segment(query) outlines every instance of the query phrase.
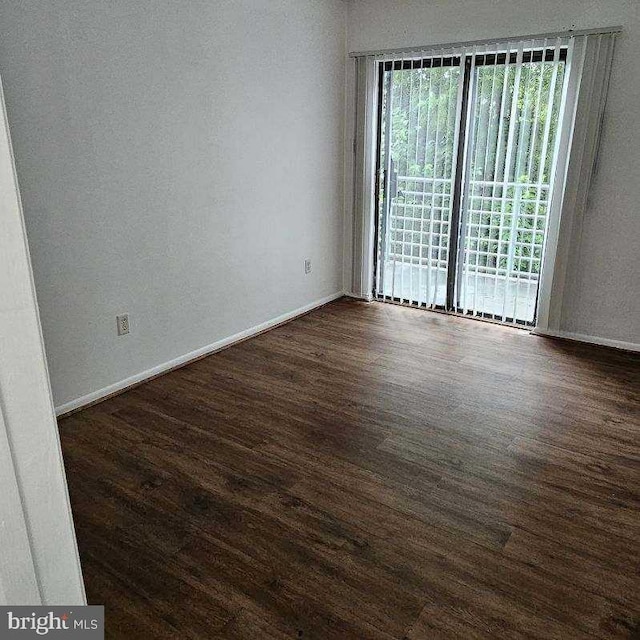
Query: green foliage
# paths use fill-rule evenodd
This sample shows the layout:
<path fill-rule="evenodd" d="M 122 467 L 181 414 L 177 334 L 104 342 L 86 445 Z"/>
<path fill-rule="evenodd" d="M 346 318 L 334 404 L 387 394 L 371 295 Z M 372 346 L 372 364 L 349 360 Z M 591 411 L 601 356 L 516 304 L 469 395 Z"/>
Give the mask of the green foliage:
<path fill-rule="evenodd" d="M 558 118 L 565 65 L 559 65 L 554 73 L 554 63 L 529 63 L 522 66 L 519 74 L 514 65 L 480 66 L 475 69 L 469 146 L 468 231 L 465 239 L 468 264 L 481 272 L 539 274 Z M 383 118 L 391 111 L 391 156 L 399 176 L 406 176 L 398 184 L 400 192 L 393 205 L 395 219 L 392 226 L 392 250 L 420 259 L 424 257 L 439 259 L 447 242 L 456 139 L 456 114 L 460 69 L 456 66 L 393 71 L 391 95 L 384 95 Z M 419 245 L 408 250 L 407 243 Z"/>

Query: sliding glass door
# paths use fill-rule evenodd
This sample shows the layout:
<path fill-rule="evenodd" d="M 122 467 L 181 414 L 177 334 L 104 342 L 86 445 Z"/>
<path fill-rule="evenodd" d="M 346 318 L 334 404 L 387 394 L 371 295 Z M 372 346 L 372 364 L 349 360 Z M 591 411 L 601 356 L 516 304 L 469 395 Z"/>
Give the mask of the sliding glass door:
<path fill-rule="evenodd" d="M 381 62 L 379 95 L 378 214 L 375 292 L 376 298 L 523 325 L 534 323 L 553 172 L 566 52 L 562 46 L 519 46 L 517 50 L 463 52 L 458 56 Z"/>
<path fill-rule="evenodd" d="M 444 307 L 446 300 L 447 274 L 455 162 L 460 72 L 460 58 L 449 58 L 391 62 L 382 65 L 380 99 L 382 107 L 379 166 L 381 177 L 379 195 L 379 226 L 376 279 L 377 296 L 429 307 Z"/>

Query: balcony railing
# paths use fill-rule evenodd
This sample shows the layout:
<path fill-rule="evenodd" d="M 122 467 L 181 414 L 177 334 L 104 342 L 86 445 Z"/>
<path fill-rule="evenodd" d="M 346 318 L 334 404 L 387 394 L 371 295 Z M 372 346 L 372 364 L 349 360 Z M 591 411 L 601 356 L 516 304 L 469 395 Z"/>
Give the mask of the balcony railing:
<path fill-rule="evenodd" d="M 481 274 L 497 278 L 536 282 L 539 276 L 546 223 L 549 184 L 524 182 L 471 180 L 468 184 L 465 202 L 464 272 L 468 274 Z M 398 196 L 392 200 L 388 230 L 386 253 L 387 260 L 439 269 L 446 269 L 448 257 L 449 224 L 452 179 L 398 176 Z"/>

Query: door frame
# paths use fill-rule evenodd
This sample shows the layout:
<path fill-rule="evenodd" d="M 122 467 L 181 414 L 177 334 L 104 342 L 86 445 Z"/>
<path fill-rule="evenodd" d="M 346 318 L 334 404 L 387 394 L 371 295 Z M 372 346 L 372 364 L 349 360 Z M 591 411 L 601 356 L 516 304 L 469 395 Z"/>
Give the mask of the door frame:
<path fill-rule="evenodd" d="M 572 71 L 573 42 L 544 45 L 544 49 L 535 48 L 509 52 L 509 64 L 516 63 L 520 55 L 525 62 L 554 61 L 553 47 L 560 46 L 559 60 L 565 63 L 565 82 L 567 86 L 559 106 L 561 122 L 555 143 L 556 150 L 553 172 L 553 188 L 548 207 L 547 227 L 538 283 L 534 319 L 531 323 L 519 322 L 508 316 L 499 321 L 490 313 L 464 314 L 460 306 L 457 284 L 462 262 L 461 234 L 463 229 L 462 218 L 467 190 L 465 180 L 468 175 L 467 158 L 469 106 L 473 101 L 474 82 L 473 69 L 479 66 L 503 64 L 507 61 L 507 53 L 455 53 L 419 58 L 369 61 L 375 65 L 375 94 L 376 125 L 375 140 L 375 165 L 373 221 L 374 232 L 373 265 L 371 299 L 403 304 L 405 299 L 376 296 L 376 285 L 379 279 L 379 233 L 386 221 L 391 202 L 388 198 L 390 191 L 390 119 L 383 120 L 383 95 L 386 71 L 419 69 L 433 66 L 434 60 L 439 58 L 449 66 L 459 66 L 461 70 L 456 115 L 456 128 L 454 141 L 455 157 L 452 182 L 452 195 L 447 273 L 446 305 L 412 304 L 406 305 L 527 329 L 536 330 L 548 322 L 548 311 L 558 239 L 557 229 L 562 203 L 561 194 L 565 176 L 569 145 L 567 129 L 565 125 L 567 95 L 574 101 L 577 94 L 576 80 L 578 74 Z M 387 166 L 383 169 L 380 164 L 384 126 L 385 156 Z M 379 203 L 380 183 L 384 180 L 384 203 Z M 418 59 L 420 66 L 415 66 Z"/>
<path fill-rule="evenodd" d="M 0 605 L 86 605 L 86 599 L 65 477 L 57 425 L 52 398 L 20 195 L 18 185 L 1 80 L 0 81 L 0 253 L 0 411 L 0 521 L 6 524 L 0 528 Z"/>

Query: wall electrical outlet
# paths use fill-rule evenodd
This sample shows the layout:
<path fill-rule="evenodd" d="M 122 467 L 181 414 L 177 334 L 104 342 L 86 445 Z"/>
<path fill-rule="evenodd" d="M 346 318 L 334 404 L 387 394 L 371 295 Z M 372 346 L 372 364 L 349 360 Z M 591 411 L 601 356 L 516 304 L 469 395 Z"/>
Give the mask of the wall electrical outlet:
<path fill-rule="evenodd" d="M 125 314 L 116 316 L 117 324 L 117 332 L 118 336 L 129 334 L 130 330 L 129 318 L 128 314 Z"/>
<path fill-rule="evenodd" d="M 304 270 L 305 274 L 310 274 L 312 270 L 312 264 L 310 259 L 305 259 L 304 264 Z"/>

